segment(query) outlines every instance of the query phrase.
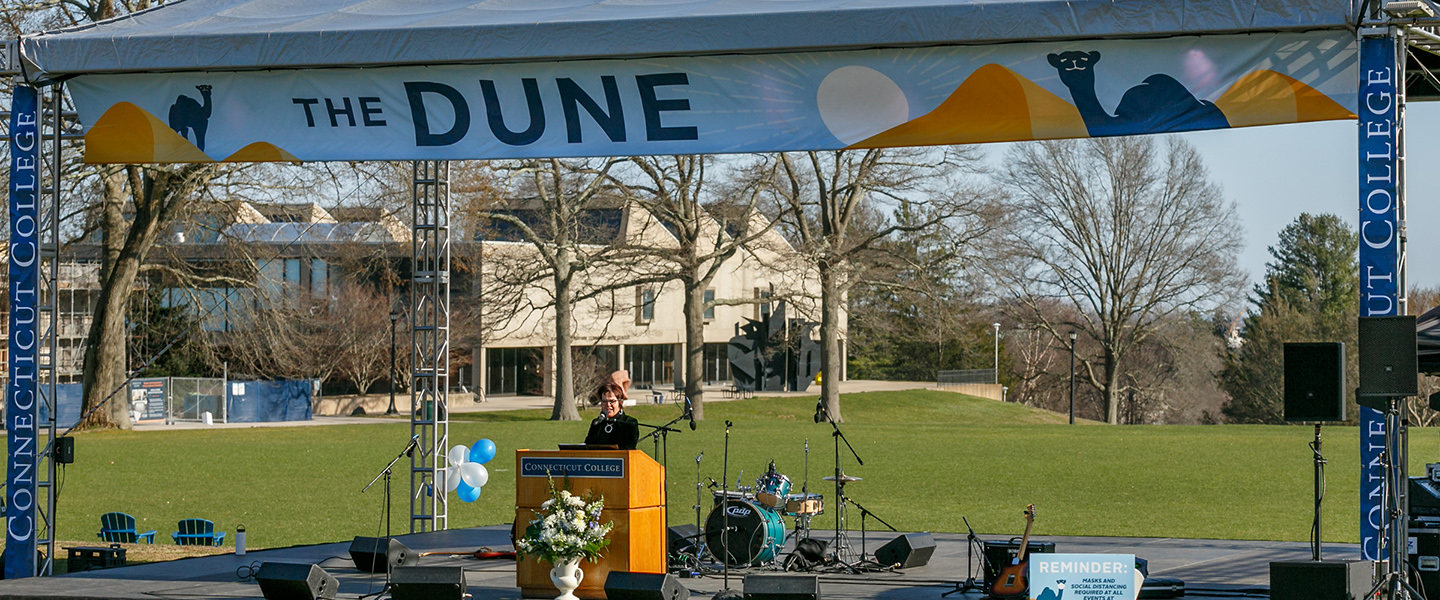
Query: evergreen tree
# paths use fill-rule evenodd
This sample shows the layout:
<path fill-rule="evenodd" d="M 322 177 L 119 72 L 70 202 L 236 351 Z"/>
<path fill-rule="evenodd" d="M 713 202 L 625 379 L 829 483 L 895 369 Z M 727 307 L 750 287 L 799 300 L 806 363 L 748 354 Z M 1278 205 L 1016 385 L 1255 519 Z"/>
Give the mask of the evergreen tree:
<path fill-rule="evenodd" d="M 1357 381 L 1358 267 L 1357 259 L 1358 237 L 1338 216 L 1302 214 L 1280 233 L 1278 245 L 1268 248 L 1275 261 L 1267 263 L 1264 282 L 1255 286 L 1252 311 L 1244 320 L 1242 344 L 1227 351 L 1220 381 L 1230 397 L 1222 412 L 1233 423 L 1283 423 L 1283 347 L 1286 342 L 1340 341 L 1346 344 L 1347 381 Z M 1349 414 L 1356 414 L 1351 393 Z"/>

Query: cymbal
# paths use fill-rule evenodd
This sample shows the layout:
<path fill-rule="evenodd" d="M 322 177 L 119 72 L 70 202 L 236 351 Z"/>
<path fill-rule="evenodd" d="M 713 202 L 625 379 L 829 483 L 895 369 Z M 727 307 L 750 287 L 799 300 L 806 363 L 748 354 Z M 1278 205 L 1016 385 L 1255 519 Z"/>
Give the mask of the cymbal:
<path fill-rule="evenodd" d="M 822 480 L 828 481 L 853 482 L 862 481 L 864 478 L 841 474 L 838 478 L 835 476 L 827 476 L 822 478 Z"/>

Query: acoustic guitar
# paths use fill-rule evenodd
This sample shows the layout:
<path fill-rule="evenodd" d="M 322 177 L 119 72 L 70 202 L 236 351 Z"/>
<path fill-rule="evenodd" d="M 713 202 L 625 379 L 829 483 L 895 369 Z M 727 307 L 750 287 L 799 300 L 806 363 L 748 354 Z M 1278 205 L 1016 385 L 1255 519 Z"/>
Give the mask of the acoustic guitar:
<path fill-rule="evenodd" d="M 1030 503 L 1025 510 L 1026 526 L 1016 557 L 1011 564 L 1001 569 L 990 589 L 990 596 L 998 598 L 1005 598 L 1026 596 L 1028 590 L 1026 550 L 1028 545 L 1028 540 L 1035 515 L 1035 505 Z"/>

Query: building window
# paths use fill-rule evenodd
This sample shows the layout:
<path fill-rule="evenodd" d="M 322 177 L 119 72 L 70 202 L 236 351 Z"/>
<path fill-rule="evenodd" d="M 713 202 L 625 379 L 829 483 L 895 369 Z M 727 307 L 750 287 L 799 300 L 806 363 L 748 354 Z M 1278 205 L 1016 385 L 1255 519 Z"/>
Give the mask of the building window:
<path fill-rule="evenodd" d="M 636 320 L 637 324 L 647 324 L 654 320 L 656 297 L 656 293 L 655 288 L 643 287 L 637 288 L 636 299 Z"/>
<path fill-rule="evenodd" d="M 708 384 L 727 383 L 733 380 L 730 369 L 730 363 L 728 359 L 728 343 L 705 343 L 704 348 L 704 379 Z"/>
<path fill-rule="evenodd" d="M 770 318 L 772 307 L 770 302 L 757 302 L 755 305 L 754 316 L 754 320 L 762 322 L 767 322 Z M 758 300 L 772 297 L 772 291 L 766 290 L 756 287 L 754 290 L 754 298 Z"/>
<path fill-rule="evenodd" d="M 705 322 L 713 321 L 715 317 L 715 310 L 714 306 L 709 306 L 715 299 L 715 291 L 712 289 L 706 289 L 703 294 L 703 302 L 708 306 L 704 309 L 703 318 Z"/>
<path fill-rule="evenodd" d="M 626 367 L 635 386 L 642 388 L 671 387 L 674 383 L 674 344 L 659 344 L 655 345 L 626 345 Z"/>
<path fill-rule="evenodd" d="M 486 354 L 486 393 L 496 395 L 543 395 L 543 382 L 541 370 L 543 359 L 543 352 L 541 348 L 488 348 Z"/>

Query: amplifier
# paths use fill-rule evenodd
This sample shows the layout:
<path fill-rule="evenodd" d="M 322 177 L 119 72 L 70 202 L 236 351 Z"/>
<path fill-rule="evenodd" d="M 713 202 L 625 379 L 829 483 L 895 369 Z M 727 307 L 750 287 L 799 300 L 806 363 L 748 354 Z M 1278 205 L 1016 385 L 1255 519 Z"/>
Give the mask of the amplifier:
<path fill-rule="evenodd" d="M 984 570 L 984 581 L 987 590 L 993 584 L 1000 570 L 1011 564 L 1018 554 L 1019 548 L 1019 539 L 1002 542 L 995 542 L 987 541 L 983 542 L 983 551 L 985 563 Z M 1050 542 L 1029 541 L 1027 545 L 1027 554 L 1040 553 L 1055 553 L 1055 544 Z"/>
<path fill-rule="evenodd" d="M 1413 520 L 1409 522 L 1407 562 L 1427 592 L 1440 589 L 1440 525 L 1432 521 L 1426 522 Z"/>

